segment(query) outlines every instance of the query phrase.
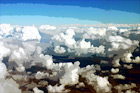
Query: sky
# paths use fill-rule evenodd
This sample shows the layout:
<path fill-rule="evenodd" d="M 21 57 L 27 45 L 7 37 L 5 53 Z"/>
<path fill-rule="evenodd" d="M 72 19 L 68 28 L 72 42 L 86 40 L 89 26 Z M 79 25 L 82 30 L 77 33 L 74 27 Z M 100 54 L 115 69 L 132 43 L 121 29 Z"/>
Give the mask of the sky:
<path fill-rule="evenodd" d="M 140 0 L 1 0 L 0 3 L 0 23 L 5 23 L 23 25 L 35 25 L 48 24 L 52 25 L 69 24 L 135 24 L 140 23 Z"/>

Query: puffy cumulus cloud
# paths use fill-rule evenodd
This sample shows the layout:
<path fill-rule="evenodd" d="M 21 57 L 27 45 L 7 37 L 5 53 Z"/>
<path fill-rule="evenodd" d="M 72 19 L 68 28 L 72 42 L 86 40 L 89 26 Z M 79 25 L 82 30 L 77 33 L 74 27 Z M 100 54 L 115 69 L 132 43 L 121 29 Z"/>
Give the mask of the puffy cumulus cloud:
<path fill-rule="evenodd" d="M 19 61 L 23 59 L 27 59 L 26 53 L 25 52 L 23 48 L 19 47 L 19 48 L 13 51 L 10 58 L 12 59 L 10 60 L 18 60 Z"/>
<path fill-rule="evenodd" d="M 120 29 L 119 32 L 121 33 L 130 31 L 127 29 Z"/>
<path fill-rule="evenodd" d="M 83 38 L 88 39 L 97 39 L 102 37 L 106 35 L 106 28 L 95 28 L 91 27 L 86 31 L 84 32 L 83 37 Z"/>
<path fill-rule="evenodd" d="M 66 52 L 65 48 L 60 46 L 55 46 L 54 51 L 56 53 L 61 54 Z"/>
<path fill-rule="evenodd" d="M 125 53 L 123 58 L 121 59 L 128 63 L 131 63 L 132 61 L 131 56 L 132 58 L 132 54 L 130 53 Z"/>
<path fill-rule="evenodd" d="M 120 67 L 121 66 L 120 61 L 120 59 L 117 59 L 112 62 L 114 67 Z"/>
<path fill-rule="evenodd" d="M 0 35 L 1 37 L 5 37 L 9 35 L 12 35 L 13 34 L 13 30 L 14 28 L 9 24 L 0 24 Z"/>
<path fill-rule="evenodd" d="M 39 33 L 37 28 L 33 26 L 25 26 L 22 30 L 22 34 L 23 32 L 22 36 L 22 40 L 26 41 L 27 40 L 36 39 L 40 41 L 41 37 Z"/>
<path fill-rule="evenodd" d="M 135 59 L 130 58 L 134 56 L 130 53 L 125 53 L 122 58 L 123 61 L 127 63 L 138 63 L 139 65 L 140 61 L 140 57 L 139 56 L 135 57 Z"/>
<path fill-rule="evenodd" d="M 0 60 L 4 59 L 2 58 L 5 57 L 11 53 L 9 52 L 11 52 L 9 48 L 5 47 L 4 43 L 0 41 Z"/>
<path fill-rule="evenodd" d="M 119 69 L 117 67 L 116 69 L 112 68 L 111 71 L 113 73 L 118 73 L 119 71 Z"/>
<path fill-rule="evenodd" d="M 86 75 L 81 75 L 84 77 L 85 77 L 89 85 L 92 85 L 94 89 L 95 89 L 97 93 L 106 92 L 111 92 L 111 84 L 109 82 L 107 77 L 101 77 L 96 75 L 91 72 L 87 72 Z"/>
<path fill-rule="evenodd" d="M 66 90 L 64 86 L 65 85 L 59 85 L 61 86 L 56 85 L 54 86 L 48 85 L 48 87 L 47 88 L 49 93 L 61 93 L 59 92 L 64 93 L 69 92 L 69 90 Z"/>
<path fill-rule="evenodd" d="M 36 52 L 37 42 L 32 41 L 30 42 L 22 42 L 23 47 L 25 52 L 29 52 L 27 53 L 32 54 L 35 50 Z"/>
<path fill-rule="evenodd" d="M 57 28 L 55 26 L 47 25 L 41 25 L 39 28 L 39 29 L 44 30 L 55 30 Z"/>
<path fill-rule="evenodd" d="M 110 88 L 108 87 L 110 84 L 108 80 L 106 79 L 108 78 L 103 77 L 105 78 L 101 77 L 97 77 L 97 85 L 99 86 L 96 86 L 101 88 L 96 90 L 98 91 L 97 92 L 101 90 L 99 89 L 106 91 L 104 92 L 109 92 L 110 90 Z"/>
<path fill-rule="evenodd" d="M 36 86 L 35 88 L 33 88 L 34 93 L 45 93 L 41 90 L 39 90 Z"/>
<path fill-rule="evenodd" d="M 72 89 L 79 88 L 87 88 L 92 86 L 95 91 L 98 93 L 108 92 L 106 93 L 112 92 L 112 88 L 113 84 L 111 85 L 109 81 L 113 79 L 124 79 L 128 77 L 123 76 L 123 71 L 120 71 L 122 75 L 118 74 L 119 69 L 123 67 L 130 68 L 133 66 L 131 65 L 123 65 L 128 63 L 139 63 L 139 56 L 132 59 L 133 55 L 131 53 L 125 54 L 127 50 L 119 51 L 119 50 L 125 49 L 138 44 L 138 41 L 133 41 L 122 36 L 119 36 L 118 30 L 112 30 L 115 28 L 107 28 L 111 30 L 103 28 L 81 28 L 67 27 L 62 30 L 65 32 L 62 32 L 52 38 L 52 47 L 48 49 L 52 49 L 56 54 L 61 55 L 69 54 L 70 55 L 78 55 L 80 56 L 85 55 L 89 55 L 97 54 L 100 56 L 108 51 L 106 50 L 111 49 L 111 52 L 116 50 L 120 52 L 117 55 L 104 57 L 102 60 L 105 61 L 105 65 L 110 65 L 115 67 L 111 69 L 112 75 L 109 75 L 109 77 L 105 77 L 104 74 L 109 73 L 109 70 L 104 70 L 100 63 L 96 66 L 92 65 L 88 65 L 80 68 L 80 62 L 67 62 L 63 63 L 63 58 L 61 63 L 56 57 L 53 62 L 53 56 L 49 54 L 43 54 L 43 50 L 37 40 L 40 40 L 40 36 L 37 28 L 33 26 L 13 26 L 13 30 L 9 30 L 12 37 L 8 38 L 9 37 L 3 37 L 3 33 L 0 43 L 0 75 L 1 73 L 0 80 L 0 89 L 4 93 L 10 92 L 7 89 L 13 89 L 14 93 L 18 92 L 19 93 L 22 91 L 18 87 L 22 88 L 26 88 L 26 93 L 28 90 L 37 93 L 43 93 L 43 90 L 40 90 L 40 87 L 46 88 L 48 92 L 67 92 L 71 91 L 64 88 L 70 87 L 68 89 L 74 88 Z M 127 62 L 121 66 L 120 57 L 122 61 Z M 14 64 L 12 71 L 9 64 Z M 6 59 L 9 63 L 1 63 Z M 74 57 L 69 57 L 70 59 L 75 60 Z M 20 81 L 17 84 L 14 80 Z M 8 79 L 12 77 L 15 80 Z M 32 32 L 33 36 L 29 37 Z M 26 33 L 31 30 L 31 33 Z M 100 44 L 93 44 L 98 42 Z M 132 48 L 129 52 L 134 50 Z M 60 63 L 54 63 L 58 61 Z M 118 90 L 120 88 L 114 88 Z M 84 37 L 85 33 L 87 36 Z M 114 34 L 109 34 L 113 32 Z M 116 34 L 117 36 L 112 36 Z M 79 31 L 82 30 L 82 32 Z M 8 35 L 10 34 L 5 34 Z"/>
<path fill-rule="evenodd" d="M 7 79 L 5 80 L 0 80 L 0 92 L 3 93 L 21 93 L 21 91 L 18 87 L 20 86 L 12 79 Z"/>
<path fill-rule="evenodd" d="M 118 31 L 118 28 L 114 26 L 111 26 L 107 28 L 107 31 Z"/>
<path fill-rule="evenodd" d="M 137 27 L 137 30 L 140 30 L 140 27 Z"/>
<path fill-rule="evenodd" d="M 82 54 L 89 54 L 87 53 L 96 54 L 103 54 L 105 49 L 106 48 L 102 45 L 98 46 L 100 47 L 94 47 L 93 44 L 92 46 L 90 42 L 86 42 L 83 38 L 81 41 L 77 41 L 73 48 L 69 48 L 68 52 L 75 52 L 76 55 L 80 56 Z"/>
<path fill-rule="evenodd" d="M 134 45 L 138 45 L 139 42 L 134 40 L 135 41 L 133 41 L 129 39 L 124 38 L 120 36 L 110 36 L 109 35 L 108 40 L 111 44 L 111 48 L 108 49 L 108 51 L 112 51 L 117 50 L 115 51 L 122 49 L 127 49 Z"/>
<path fill-rule="evenodd" d="M 72 37 L 76 34 L 75 33 L 73 29 L 68 29 L 65 33 L 61 33 L 52 37 L 53 43 L 56 45 L 54 46 L 63 44 L 67 46 L 71 46 L 75 44 L 76 42 L 74 38 Z"/>
<path fill-rule="evenodd" d="M 118 33 L 119 31 L 122 32 L 130 32 L 130 30 L 126 29 L 122 29 L 118 30 L 118 28 L 114 27 L 102 28 L 97 28 L 89 27 L 81 28 L 70 27 L 65 29 L 66 31 L 60 33 L 52 37 L 52 48 L 50 48 L 54 51 L 55 55 L 60 55 L 58 54 L 65 55 L 62 53 L 68 54 L 72 54 L 80 56 L 94 54 L 105 54 L 110 55 L 110 53 L 116 53 L 114 52 L 122 49 L 123 50 L 133 47 L 131 46 L 137 46 L 139 42 L 138 41 L 129 39 L 129 37 L 126 38 L 123 34 L 124 33 Z M 55 51 L 59 49 L 60 51 L 61 52 L 57 51 Z M 80 33 L 79 30 L 82 30 Z M 61 51 L 62 49 L 63 51 L 63 52 Z M 126 31 L 121 31 L 124 30 Z M 57 46 L 62 46 L 60 47 Z"/>
<path fill-rule="evenodd" d="M 85 84 L 83 82 L 79 82 L 78 86 L 77 84 L 76 87 L 76 88 L 85 87 Z"/>
<path fill-rule="evenodd" d="M 120 79 L 124 80 L 126 77 L 120 74 L 116 74 L 114 75 L 110 75 L 115 79 Z"/>
<path fill-rule="evenodd" d="M 3 57 L 8 57 L 8 61 L 9 63 L 6 64 L 11 64 L 10 62 L 13 62 L 17 64 L 15 66 L 11 65 L 7 66 L 11 68 L 15 67 L 14 68 L 19 72 L 21 72 L 25 71 L 26 66 L 28 67 L 35 64 L 37 63 L 36 61 L 42 62 L 42 64 L 45 64 L 46 61 L 47 60 L 41 57 L 42 52 L 41 54 L 42 49 L 38 46 L 37 47 L 38 42 L 34 41 L 30 41 L 22 42 L 17 40 L 11 41 L 3 39 L 3 42 L 0 41 L 0 48 L 1 52 L 0 53 L 0 58 L 1 56 L 0 60 L 3 60 Z M 28 66 L 27 65 L 28 63 Z"/>
<path fill-rule="evenodd" d="M 80 63 L 78 62 L 73 63 L 75 64 L 69 63 L 64 66 L 64 70 L 65 72 L 64 76 L 61 77 L 63 78 L 60 78 L 60 83 L 64 85 L 73 85 L 78 83 L 79 81 L 79 77 L 78 72 Z"/>
<path fill-rule="evenodd" d="M 38 71 L 35 76 L 36 79 L 42 79 L 45 75 L 45 73 L 43 72 Z"/>
<path fill-rule="evenodd" d="M 105 49 L 103 48 L 106 48 L 102 45 L 98 46 L 100 47 L 93 47 L 95 46 L 91 45 L 91 42 L 87 41 L 89 42 L 85 41 L 85 39 L 80 40 L 76 41 L 78 40 L 75 40 L 74 35 L 75 37 L 75 33 L 73 29 L 68 29 L 65 33 L 61 33 L 52 37 L 52 45 L 55 47 L 54 52 L 57 53 L 61 52 L 62 54 L 62 49 L 64 54 L 65 52 L 72 53 L 76 53 L 74 54 L 80 56 L 82 54 L 86 54 L 90 53 L 93 54 L 91 53 L 96 54 L 96 53 L 99 54 L 103 54 Z M 61 46 L 59 45 L 65 46 L 65 50 L 64 48 L 57 47 L 59 46 Z"/>
<path fill-rule="evenodd" d="M 130 89 L 125 92 L 126 93 L 137 93 L 133 90 Z"/>
<path fill-rule="evenodd" d="M 135 83 L 130 83 L 132 84 L 120 84 L 114 87 L 114 88 L 118 90 L 118 93 L 120 93 L 124 90 L 133 89 L 131 88 L 136 88 L 137 87 Z M 133 93 L 132 91 L 131 93 Z M 126 93 L 127 93 L 127 92 L 126 91 Z M 128 93 L 129 93 L 129 92 L 128 91 Z"/>
<path fill-rule="evenodd" d="M 4 38 L 12 37 L 13 38 L 25 41 L 28 40 L 32 40 L 32 39 L 40 41 L 41 37 L 38 30 L 35 26 L 13 26 L 9 24 L 0 24 L 0 37 L 1 39 Z"/>
<path fill-rule="evenodd" d="M 41 63 L 49 69 L 53 68 L 52 67 L 53 61 L 52 56 L 48 55 L 46 55 L 40 54 L 40 58 L 44 59 L 45 60 Z"/>
<path fill-rule="evenodd" d="M 5 64 L 1 62 L 0 63 L 0 79 L 5 79 L 7 72 L 7 68 Z"/>
<path fill-rule="evenodd" d="M 83 68 L 80 68 L 80 75 L 84 78 L 85 78 L 87 83 L 93 87 L 96 91 L 97 93 L 108 92 L 106 93 L 111 92 L 111 89 L 112 87 L 108 80 L 108 77 L 102 77 L 95 74 L 94 74 L 96 71 L 96 69 L 94 65 L 89 65 Z"/>
<path fill-rule="evenodd" d="M 21 64 L 20 63 L 18 67 L 16 67 L 16 70 L 19 72 L 24 72 L 25 71 L 25 67 Z"/>
<path fill-rule="evenodd" d="M 19 67 L 16 69 L 19 71 L 24 71 L 24 68 L 23 63 L 25 63 L 25 64 L 29 62 L 33 59 L 33 56 L 34 52 L 38 51 L 36 49 L 37 47 L 36 46 L 37 42 L 31 42 L 33 41 L 27 42 L 20 42 L 18 41 L 14 43 L 10 43 L 10 44 L 7 42 L 5 42 L 5 46 L 3 47 L 7 47 L 8 50 L 10 50 L 10 54 L 9 52 L 6 56 L 10 57 L 9 58 L 9 62 L 11 62 L 11 61 L 16 63 Z M 6 51 L 5 52 L 6 54 Z"/>
<path fill-rule="evenodd" d="M 128 69 L 132 69 L 133 68 L 133 64 L 128 64 L 130 65 L 124 64 L 123 66 Z"/>

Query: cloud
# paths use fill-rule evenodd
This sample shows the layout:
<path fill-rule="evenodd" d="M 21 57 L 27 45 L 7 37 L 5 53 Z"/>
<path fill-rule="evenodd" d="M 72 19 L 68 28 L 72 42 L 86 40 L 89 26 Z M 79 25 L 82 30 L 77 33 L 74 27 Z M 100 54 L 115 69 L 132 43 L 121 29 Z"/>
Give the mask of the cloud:
<path fill-rule="evenodd" d="M 35 26 L 22 26 L 24 27 L 20 26 L 13 26 L 9 24 L 0 24 L 0 37 L 3 38 L 14 37 L 15 39 L 24 40 L 22 41 L 30 40 L 34 39 L 40 41 L 41 37 L 38 30 Z"/>
<path fill-rule="evenodd" d="M 126 63 L 135 63 L 139 64 L 140 62 L 140 57 L 138 56 L 135 57 L 135 59 L 132 59 L 133 55 L 130 53 L 125 53 L 122 58 L 122 60 Z"/>
<path fill-rule="evenodd" d="M 56 85 L 54 86 L 48 85 L 48 87 L 47 88 L 50 93 L 53 92 L 54 93 L 55 92 L 59 92 L 64 93 L 65 92 L 69 92 L 69 90 L 65 90 L 64 85 L 59 85 L 61 86 Z"/>
<path fill-rule="evenodd" d="M 25 40 L 36 39 L 40 41 L 41 37 L 39 34 L 38 29 L 36 27 L 32 26 L 25 26 L 22 30 L 23 35 L 22 36 L 22 40 L 27 41 Z"/>
<path fill-rule="evenodd" d="M 126 77 L 120 74 L 116 74 L 114 75 L 110 75 L 115 79 L 120 79 L 124 80 Z"/>
<path fill-rule="evenodd" d="M 12 35 L 12 33 L 14 29 L 10 24 L 0 24 L 0 35 L 1 37 L 5 37 L 9 35 Z"/>
<path fill-rule="evenodd" d="M 118 73 L 119 71 L 119 69 L 117 67 L 116 69 L 112 68 L 111 71 L 113 73 Z"/>
<path fill-rule="evenodd" d="M 8 79 L 4 80 L 0 80 L 0 87 L 1 93 L 12 93 L 10 92 L 15 93 L 21 93 L 21 91 L 18 87 L 20 86 L 12 79 Z"/>
<path fill-rule="evenodd" d="M 47 25 L 42 25 L 38 28 L 44 30 L 55 30 L 57 28 L 55 26 Z"/>
<path fill-rule="evenodd" d="M 85 77 L 89 85 L 93 86 L 93 87 L 96 91 L 97 93 L 104 92 L 111 92 L 111 84 L 109 82 L 107 77 L 101 77 L 96 75 L 89 71 L 90 72 L 85 73 L 87 74 L 82 76 Z"/>
<path fill-rule="evenodd" d="M 107 31 L 118 31 L 118 28 L 114 26 L 111 26 L 107 28 Z"/>
<path fill-rule="evenodd" d="M 91 28 L 87 29 L 88 30 L 84 32 L 83 37 L 83 38 L 88 39 L 97 39 L 101 38 L 106 35 L 106 28 L 97 28 L 89 27 Z"/>
<path fill-rule="evenodd" d="M 60 53 L 58 54 L 65 53 L 66 51 L 64 47 L 56 46 L 55 45 L 54 52 L 56 53 Z"/>
<path fill-rule="evenodd" d="M 1 50 L 0 54 L 0 58 L 2 61 L 3 57 L 5 57 L 10 53 L 10 49 L 9 49 L 5 47 L 3 42 L 0 42 L 0 52 Z"/>
<path fill-rule="evenodd" d="M 5 79 L 7 72 L 7 68 L 5 64 L 1 62 L 0 63 L 0 79 Z"/>
<path fill-rule="evenodd" d="M 109 35 L 108 40 L 111 44 L 111 48 L 108 49 L 108 51 L 114 51 L 115 50 L 116 51 L 122 49 L 127 49 L 131 47 L 131 46 L 138 45 L 139 42 L 137 41 L 133 41 L 129 39 L 124 38 L 120 36 L 110 36 Z"/>
<path fill-rule="evenodd" d="M 34 93 L 45 93 L 41 90 L 39 90 L 36 86 L 35 88 L 33 88 Z"/>
<path fill-rule="evenodd" d="M 119 93 L 123 91 L 124 90 L 131 89 L 137 87 L 135 83 L 130 83 L 132 84 L 120 84 L 114 87 L 114 88 L 118 90 Z"/>
<path fill-rule="evenodd" d="M 84 89 L 88 89 L 92 87 L 97 93 L 106 92 L 111 92 L 114 85 L 110 80 L 116 81 L 116 79 L 121 79 L 123 80 L 128 78 L 127 76 L 123 76 L 124 74 L 123 69 L 135 69 L 135 65 L 131 64 L 136 62 L 138 66 L 139 62 L 140 56 L 134 56 L 133 50 L 138 46 L 138 41 L 132 40 L 128 37 L 124 37 L 122 33 L 118 33 L 119 29 L 114 31 L 114 28 L 110 28 L 110 31 L 105 28 L 98 28 L 88 27 L 84 28 L 80 27 L 59 27 L 64 30 L 61 33 L 57 34 L 52 37 L 51 45 L 49 46 L 46 54 L 43 52 L 45 52 L 41 46 L 39 41 L 41 38 L 37 28 L 34 26 L 12 26 L 13 30 L 9 30 L 8 34 L 4 36 L 4 32 L 1 36 L 3 37 L 0 40 L 0 75 L 1 73 L 0 80 L 0 89 L 4 92 L 10 91 L 5 89 L 16 89 L 12 91 L 16 90 L 20 93 L 22 91 L 18 87 L 22 88 L 26 88 L 26 91 L 43 92 L 45 88 L 49 92 L 69 92 L 73 88 L 79 90 L 79 88 Z M 85 62 L 86 67 L 81 67 L 81 62 Z M 91 65 L 87 64 L 89 59 L 93 62 Z M 110 69 L 104 70 L 106 67 L 106 65 L 111 67 Z M 112 71 L 111 75 L 105 76 L 105 74 L 111 73 Z M 52 54 L 48 52 L 48 51 L 53 50 Z M 58 56 L 62 56 L 62 58 L 57 59 Z M 11 34 L 11 38 L 6 36 Z M 29 30 L 31 33 L 29 31 L 29 35 L 26 35 Z M 119 90 L 119 88 L 115 87 L 116 90 Z M 11 25 L 5 26 L 9 28 Z M 106 64 L 101 64 L 106 61 Z M 85 35 L 86 33 L 88 36 L 87 38 Z M 30 36 L 32 32 L 33 36 Z M 81 60 L 82 58 L 87 60 Z M 16 81 L 20 81 L 17 84 Z M 69 90 L 66 90 L 68 86 Z M 78 32 L 81 30 L 83 32 Z M 139 51 L 138 49 L 134 51 Z M 95 61 L 98 60 L 98 63 Z M 42 91 L 42 87 L 44 88 Z M 95 55 L 97 56 L 90 56 Z M 124 86 L 127 87 L 127 85 Z M 126 31 L 129 32 L 131 31 Z"/>
<path fill-rule="evenodd" d="M 70 63 L 65 65 L 64 69 L 65 73 L 64 76 L 63 75 L 61 79 L 60 77 L 60 83 L 64 85 L 73 85 L 78 83 L 79 81 L 79 77 L 78 72 L 80 63 L 78 62 L 76 62 L 73 64 Z"/>
<path fill-rule="evenodd" d="M 95 46 L 91 45 L 91 42 L 84 41 L 86 40 L 84 39 L 76 41 L 74 37 L 76 33 L 75 32 L 73 29 L 70 29 L 66 30 L 66 32 L 62 33 L 61 33 L 52 37 L 52 45 L 55 47 L 54 52 L 57 53 L 55 52 L 59 53 L 60 52 L 56 51 L 56 46 L 64 46 L 63 51 L 65 47 L 66 52 L 65 50 L 64 54 L 65 52 L 72 53 L 76 53 L 74 54 L 80 56 L 82 54 L 86 54 L 90 53 L 94 54 L 98 53 L 96 54 L 103 54 L 104 52 L 104 47 L 105 46 L 101 45 L 98 47 L 93 47 Z M 59 51 L 61 51 L 60 49 Z"/>

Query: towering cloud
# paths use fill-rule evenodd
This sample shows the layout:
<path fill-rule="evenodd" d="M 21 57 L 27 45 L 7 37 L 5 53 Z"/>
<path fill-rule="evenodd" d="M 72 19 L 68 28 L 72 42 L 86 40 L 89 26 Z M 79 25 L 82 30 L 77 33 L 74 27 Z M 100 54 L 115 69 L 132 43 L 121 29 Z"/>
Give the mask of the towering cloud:
<path fill-rule="evenodd" d="M 127 89 L 133 89 L 133 87 L 137 87 L 136 84 L 127 84 L 123 86 L 122 84 L 118 85 L 117 79 L 121 79 L 122 81 L 129 78 L 124 74 L 122 70 L 126 69 L 133 70 L 140 62 L 140 58 L 137 52 L 140 51 L 137 49 L 135 50 L 136 54 L 132 53 L 138 44 L 140 42 L 136 40 L 131 40 L 131 38 L 123 36 L 123 33 L 128 32 L 133 33 L 129 30 L 127 31 L 121 30 L 115 27 L 101 28 L 85 27 L 62 27 L 64 31 L 60 33 L 53 36 L 49 47 L 44 51 L 41 45 L 43 43 L 39 42 L 41 37 L 38 30 L 44 29 L 53 31 L 58 29 L 52 26 L 44 25 L 40 26 L 39 29 L 34 26 L 14 26 L 7 24 L 1 24 L 0 27 L 0 92 L 5 93 L 13 92 L 14 93 L 21 93 L 20 87 L 22 91 L 29 92 L 41 93 L 46 92 L 70 92 L 75 89 L 79 91 L 82 89 L 87 89 L 84 91 L 95 91 L 98 93 L 108 92 L 106 93 L 112 92 L 112 89 L 121 92 L 125 90 L 132 91 Z M 108 56 L 109 53 L 114 56 Z M 89 60 L 91 63 L 91 65 L 88 64 Z M 111 83 L 115 81 L 115 85 Z M 84 67 L 82 67 L 83 63 L 84 61 Z M 99 56 L 94 56 L 96 54 Z"/>
<path fill-rule="evenodd" d="M 22 36 L 22 40 L 26 41 L 27 40 L 35 39 L 40 40 L 41 38 L 41 36 L 40 36 L 37 28 L 33 26 L 25 26 L 22 30 L 22 34 L 23 32 Z"/>
<path fill-rule="evenodd" d="M 34 39 L 40 41 L 41 37 L 38 30 L 35 26 L 22 26 L 24 27 L 20 26 L 13 26 L 9 24 L 0 24 L 0 38 L 4 38 L 13 37 L 16 39 L 23 40 L 23 41 L 30 40 Z"/>
<path fill-rule="evenodd" d="M 0 37 L 7 37 L 8 35 L 12 35 L 13 33 L 14 28 L 9 24 L 0 24 Z"/>

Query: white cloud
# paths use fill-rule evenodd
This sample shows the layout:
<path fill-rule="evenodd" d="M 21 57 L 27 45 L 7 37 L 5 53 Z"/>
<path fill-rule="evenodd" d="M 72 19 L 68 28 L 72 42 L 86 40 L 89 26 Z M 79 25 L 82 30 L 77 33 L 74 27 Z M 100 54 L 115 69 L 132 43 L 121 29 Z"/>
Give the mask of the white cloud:
<path fill-rule="evenodd" d="M 80 63 L 78 62 L 76 62 L 73 64 L 70 63 L 65 65 L 64 68 L 65 73 L 63 77 L 60 79 L 60 83 L 64 85 L 73 85 L 78 83 L 79 81 L 79 77 L 78 72 Z"/>
<path fill-rule="evenodd" d="M 44 30 L 55 30 L 57 28 L 55 26 L 47 25 L 41 25 L 39 28 L 39 29 Z"/>
<path fill-rule="evenodd" d="M 65 93 L 69 92 L 69 90 L 65 90 L 65 89 L 64 85 L 59 85 L 61 86 L 56 85 L 54 86 L 48 85 L 47 90 L 48 88 L 49 93 L 53 93 L 60 92 L 58 93 L 62 92 L 60 93 Z"/>
<path fill-rule="evenodd" d="M 111 26 L 107 28 L 107 31 L 118 31 L 118 28 L 114 26 Z"/>
<path fill-rule="evenodd" d="M 139 42 L 137 41 L 132 41 L 129 39 L 124 38 L 120 36 L 110 36 L 109 35 L 108 40 L 111 44 L 111 48 L 107 49 L 110 51 L 114 51 L 115 50 L 116 51 L 122 49 L 127 49 L 134 45 L 138 45 Z"/>
<path fill-rule="evenodd" d="M 56 53 L 61 54 L 66 52 L 65 48 L 60 46 L 55 46 L 54 51 Z"/>
<path fill-rule="evenodd" d="M 125 53 L 122 58 L 123 61 L 127 63 L 135 63 L 139 64 L 140 62 L 140 57 L 139 56 L 135 57 L 135 59 L 130 58 L 134 56 L 130 53 Z"/>
<path fill-rule="evenodd" d="M 3 42 L 0 42 L 0 58 L 2 61 L 3 57 L 6 57 L 9 53 L 10 55 L 11 50 L 10 52 L 10 49 L 5 47 Z"/>
<path fill-rule="evenodd" d="M 24 27 L 20 26 L 13 26 L 9 24 L 0 24 L 0 38 L 8 38 L 8 36 L 12 37 L 16 39 L 23 40 L 23 41 L 35 39 L 39 41 L 40 41 L 41 37 L 39 33 L 37 28 L 34 26 L 22 26 Z"/>
<path fill-rule="evenodd" d="M 114 75 L 110 75 L 115 79 L 120 79 L 124 80 L 126 77 L 120 74 L 116 74 Z"/>
<path fill-rule="evenodd" d="M 133 64 L 128 64 L 130 65 L 124 64 L 123 66 L 128 69 L 132 69 L 133 68 Z"/>
<path fill-rule="evenodd" d="M 45 93 L 41 90 L 39 90 L 36 86 L 35 88 L 33 88 L 34 93 Z"/>
<path fill-rule="evenodd" d="M 112 68 L 111 71 L 113 73 L 118 73 L 119 71 L 119 69 L 117 67 L 116 69 Z"/>
<path fill-rule="evenodd" d="M 114 87 L 114 88 L 118 90 L 118 93 L 120 93 L 124 90 L 132 89 L 133 88 L 137 87 L 135 83 L 130 83 L 132 84 L 120 84 Z M 129 92 L 128 91 L 128 93 L 129 93 Z M 132 93 L 133 93 L 133 92 L 132 91 Z"/>
<path fill-rule="evenodd" d="M 46 55 L 40 54 L 40 58 L 44 59 L 45 61 L 44 60 L 43 65 L 47 67 L 49 69 L 53 68 L 52 67 L 53 61 L 52 56 L 48 55 Z"/>
<path fill-rule="evenodd" d="M 23 59 L 27 59 L 26 53 L 25 52 L 23 48 L 19 47 L 18 49 L 13 51 L 10 58 L 12 60 L 18 60 L 19 61 Z"/>
<path fill-rule="evenodd" d="M 1 62 L 0 63 L 0 79 L 5 79 L 7 73 L 7 69 L 5 64 Z"/>
<path fill-rule="evenodd" d="M 106 35 L 106 28 L 96 28 L 90 27 L 88 30 L 83 33 L 83 38 L 88 39 L 96 39 L 101 38 Z"/>
<path fill-rule="evenodd" d="M 76 53 L 74 54 L 80 56 L 82 54 L 86 54 L 90 53 L 97 54 L 95 53 L 99 54 L 103 54 L 105 49 L 104 50 L 104 46 L 102 45 L 98 46 L 100 47 L 93 47 L 95 46 L 91 45 L 91 42 L 84 41 L 86 40 L 84 39 L 76 41 L 74 37 L 76 33 L 75 33 L 73 29 L 68 29 L 65 33 L 61 33 L 52 37 L 52 44 L 55 48 L 54 50 L 56 53 L 56 46 L 58 46 L 62 45 L 66 47 L 65 50 L 67 50 L 68 53 Z M 57 52 L 59 53 L 58 50 Z"/>
<path fill-rule="evenodd" d="M 119 31 L 120 33 L 124 32 L 128 32 L 128 29 L 120 29 Z"/>
<path fill-rule="evenodd" d="M 21 91 L 18 87 L 20 86 L 12 79 L 7 79 L 5 80 L 0 80 L 0 92 L 3 93 L 21 93 Z"/>
<path fill-rule="evenodd" d="M 13 34 L 12 30 L 13 32 L 13 27 L 9 24 L 0 24 L 0 36 L 5 37 L 9 35 L 12 35 Z"/>
<path fill-rule="evenodd" d="M 23 32 L 22 36 L 22 40 L 26 41 L 27 40 L 36 39 L 40 41 L 41 37 L 39 33 L 37 28 L 33 26 L 25 26 L 22 30 L 22 34 Z"/>
<path fill-rule="evenodd" d="M 32 87 L 33 91 L 39 93 L 37 92 L 41 93 L 44 91 L 42 91 L 37 88 L 39 84 L 44 84 L 47 89 L 48 89 L 49 92 L 66 92 L 70 91 L 65 89 L 65 85 L 71 86 L 76 88 L 85 87 L 86 83 L 90 85 L 95 89 L 97 93 L 107 92 L 111 92 L 112 85 L 109 82 L 108 77 L 104 77 L 100 76 L 97 75 L 96 71 L 101 71 L 101 74 L 108 71 L 104 71 L 100 66 L 88 65 L 86 67 L 80 68 L 80 62 L 75 62 L 74 64 L 71 62 L 62 63 L 64 62 L 54 63 L 53 60 L 53 56 L 47 54 L 45 55 L 42 53 L 43 49 L 39 46 L 38 42 L 41 39 L 37 28 L 33 26 L 16 26 L 6 25 L 8 28 L 12 27 L 11 29 L 5 30 L 5 28 L 2 28 L 2 30 L 9 31 L 8 33 L 2 32 L 0 44 L 0 75 L 1 73 L 0 80 L 0 90 L 8 92 L 10 91 L 5 89 L 9 88 L 7 89 L 16 89 L 12 91 L 18 90 L 18 93 L 22 92 L 18 88 L 18 84 L 15 83 L 15 81 L 8 79 L 5 80 L 5 77 L 8 76 L 8 78 L 12 77 L 16 80 L 22 80 L 28 81 L 29 78 L 28 75 L 33 75 L 33 79 L 37 79 L 40 81 L 45 78 L 46 79 L 53 80 L 58 84 L 54 85 L 56 86 L 48 85 L 48 81 L 47 83 L 40 83 L 39 81 L 38 85 L 34 83 Z M 66 27 L 66 28 L 62 30 L 68 29 L 64 32 L 62 32 L 52 38 L 52 47 L 54 52 L 59 55 L 64 54 L 68 54 L 72 56 L 78 55 L 80 56 L 84 55 L 85 58 L 85 55 L 89 56 L 93 54 L 98 54 L 98 56 L 102 56 L 102 54 L 107 53 L 109 52 L 106 50 L 115 51 L 114 53 L 114 54 L 118 54 L 115 52 L 120 52 L 120 50 L 130 48 L 134 45 L 138 45 L 138 41 L 133 41 L 118 34 L 121 34 L 116 31 L 120 31 L 114 27 L 108 28 L 108 32 L 106 28 L 82 28 Z M 130 50 L 127 50 L 130 52 L 124 54 L 122 50 L 121 53 L 117 55 L 111 56 L 112 61 L 114 68 L 111 69 L 113 79 L 123 79 L 128 78 L 120 74 L 115 74 L 119 72 L 119 66 L 122 66 L 119 62 L 121 57 L 121 60 L 127 63 L 139 63 L 140 61 L 140 57 L 138 56 L 133 59 L 130 57 L 134 57 L 133 56 L 131 52 L 134 49 Z M 27 72 L 28 73 L 24 76 L 20 75 L 26 73 L 26 69 L 34 65 L 38 65 L 48 69 L 44 71 L 37 71 L 37 73 Z M 15 74 L 17 75 L 13 75 L 9 72 L 13 72 L 10 67 L 13 61 L 17 64 L 13 67 L 19 72 Z M 6 68 L 6 64 L 2 63 L 3 57 L 7 57 L 5 56 L 9 56 L 8 63 L 8 68 Z M 132 68 L 132 64 L 128 65 L 123 65 L 123 67 L 130 69 Z M 79 82 L 79 76 L 82 76 L 82 78 L 85 78 L 85 81 Z M 12 37 L 10 38 L 4 37 L 8 35 L 12 35 Z M 106 64 L 109 64 L 110 61 L 106 60 Z M 96 43 L 96 39 L 98 43 L 97 45 Z M 7 69 L 9 73 L 7 75 Z M 114 34 L 109 34 L 113 32 Z M 37 41 L 33 39 L 35 39 L 39 40 Z M 111 57 L 110 56 L 107 55 L 107 57 Z M 82 32 L 78 31 L 82 30 Z M 12 83 L 10 82 L 14 82 L 14 84 Z M 124 86 L 127 87 L 127 85 Z M 55 61 L 57 60 L 56 58 Z"/>

